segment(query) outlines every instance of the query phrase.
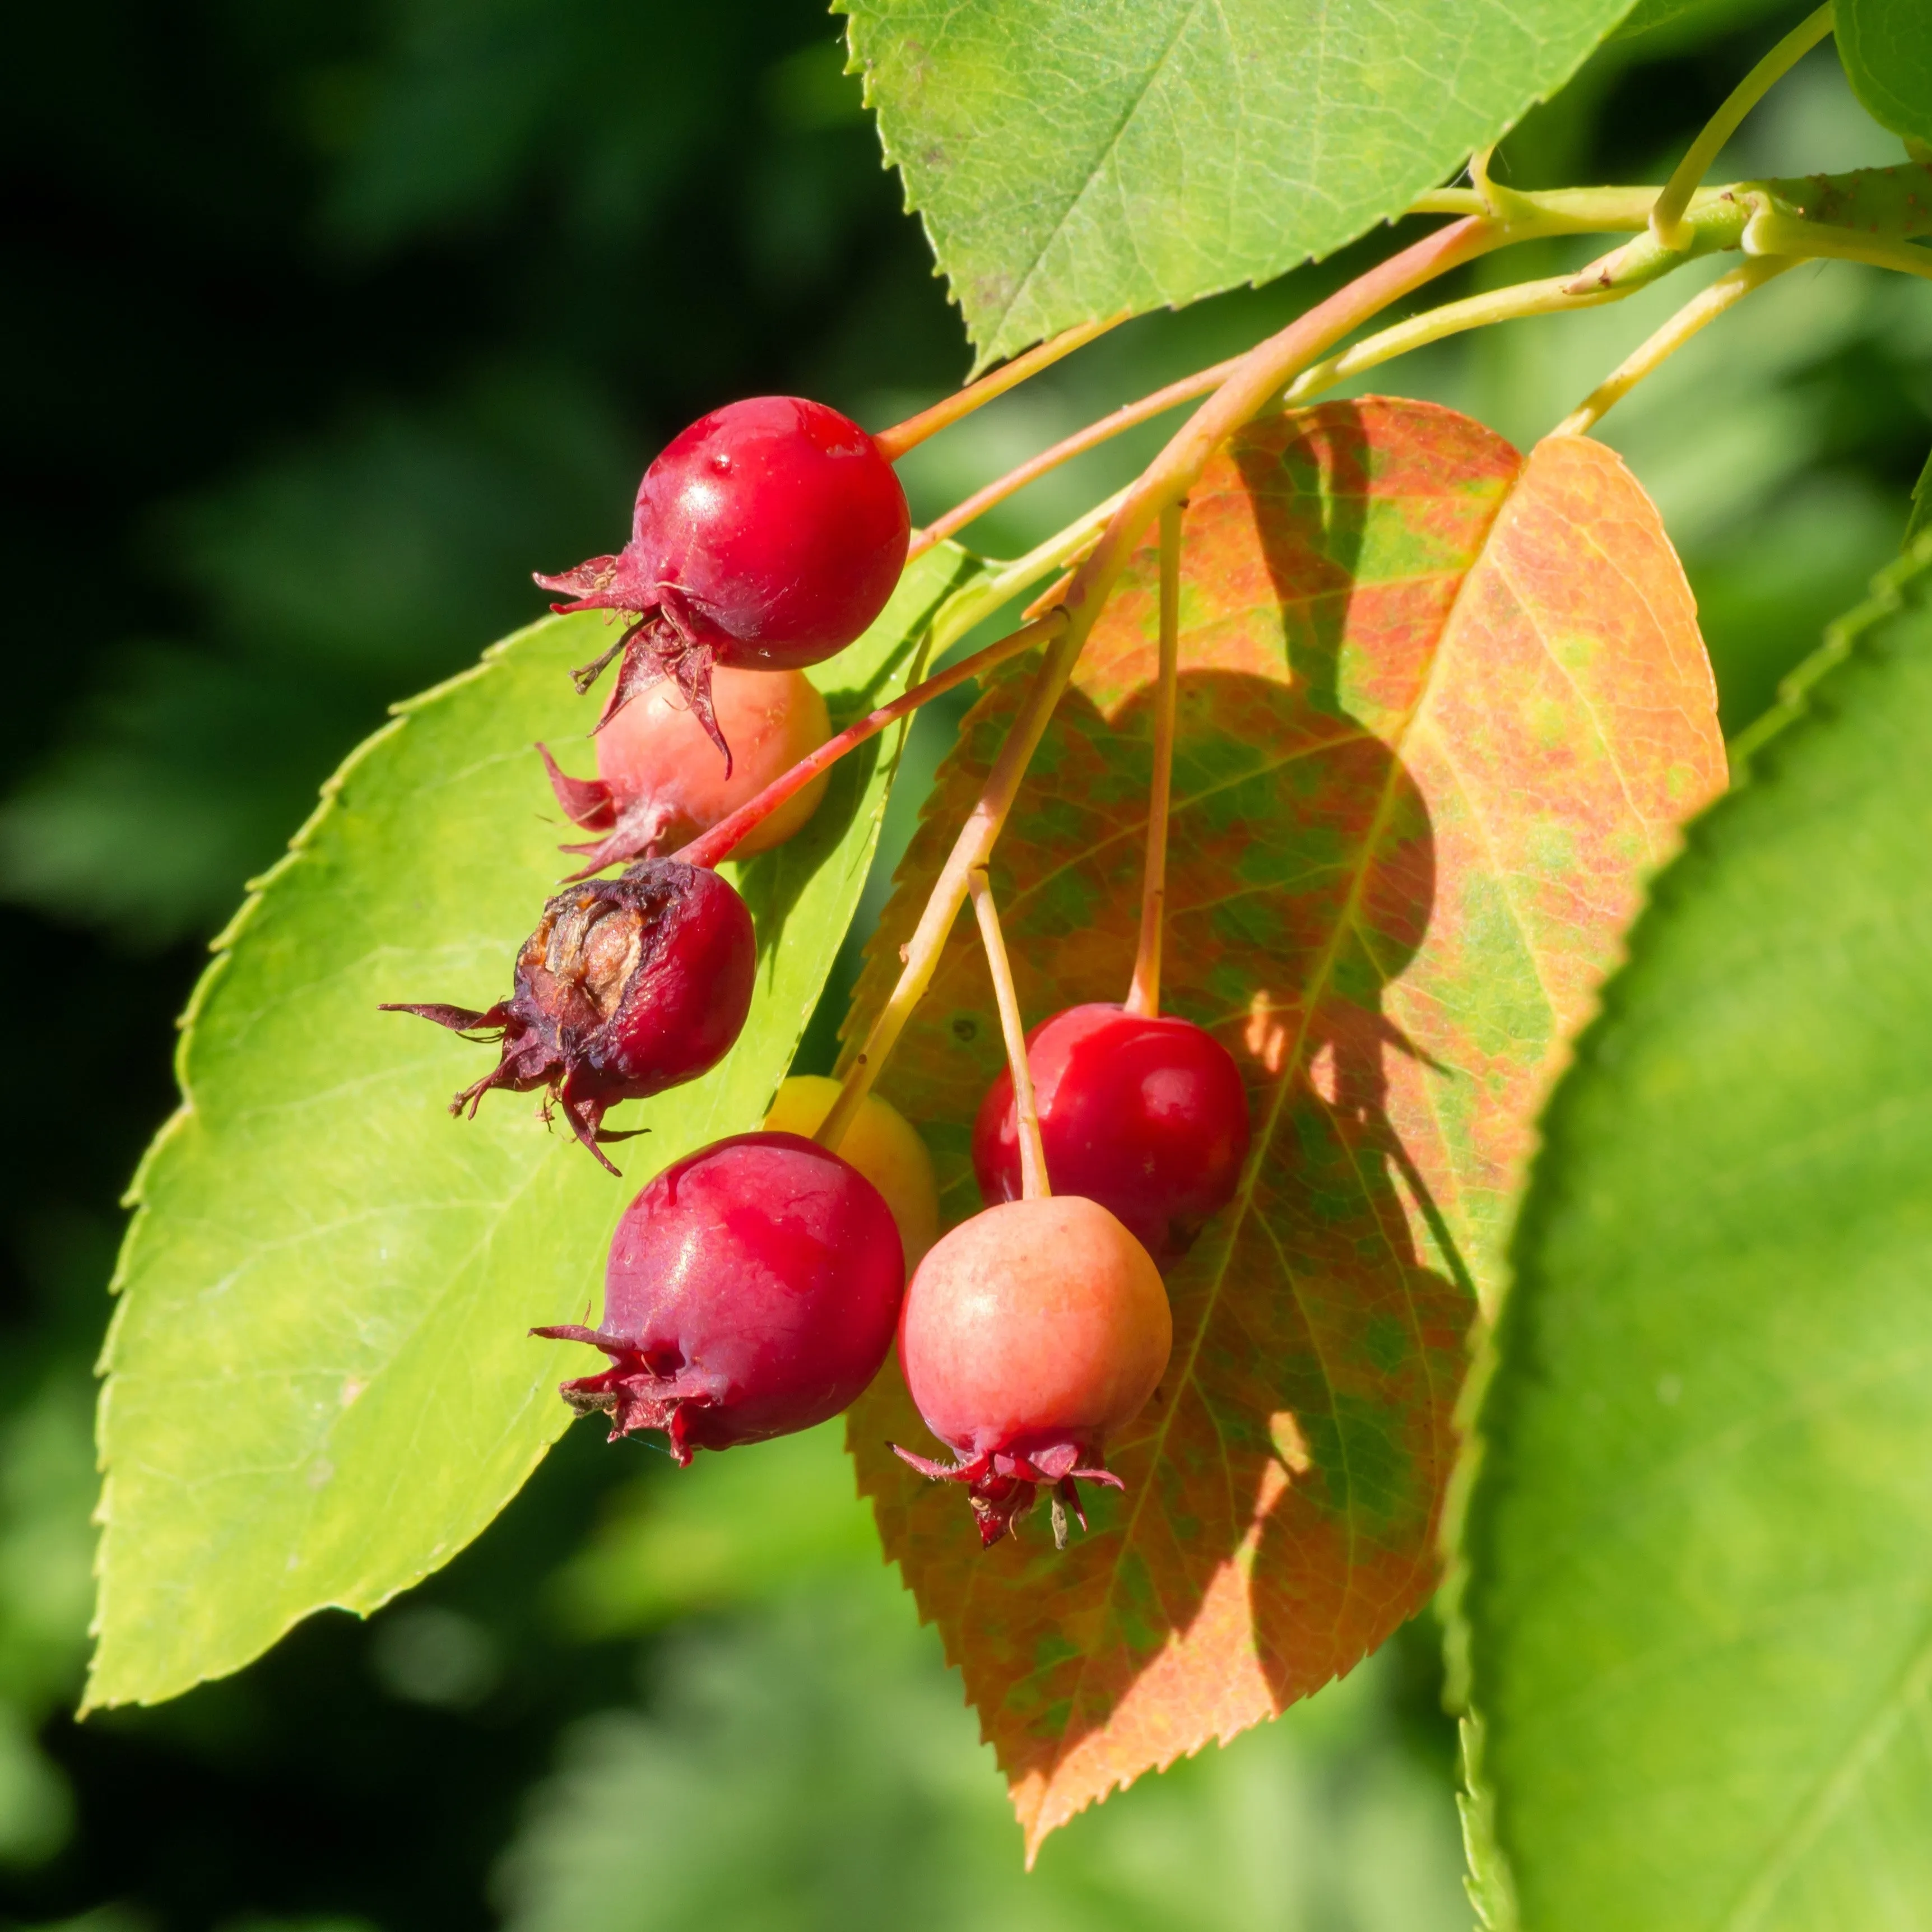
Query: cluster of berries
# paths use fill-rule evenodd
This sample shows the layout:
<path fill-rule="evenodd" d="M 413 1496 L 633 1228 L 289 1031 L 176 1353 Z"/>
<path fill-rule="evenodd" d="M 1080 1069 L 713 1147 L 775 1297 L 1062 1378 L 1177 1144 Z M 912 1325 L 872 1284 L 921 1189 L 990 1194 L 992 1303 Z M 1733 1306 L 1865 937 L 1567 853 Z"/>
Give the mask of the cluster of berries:
<path fill-rule="evenodd" d="M 810 1427 L 848 1407 L 877 1374 L 896 1336 L 909 1392 L 952 1464 L 898 1452 L 924 1474 L 966 1485 L 985 1544 L 994 1541 L 1047 1490 L 1060 1534 L 1082 1480 L 1112 1484 L 1104 1447 L 1153 1396 L 1169 1358 L 1172 1322 L 1160 1272 L 1235 1192 L 1249 1146 L 1246 1096 L 1234 1060 L 1208 1034 L 1182 1021 L 1090 1004 L 1049 1018 L 1028 1042 L 1051 1195 L 1022 1198 L 1018 1109 L 1010 1072 L 986 1096 L 973 1147 L 985 1210 L 940 1238 L 932 1166 L 916 1133 L 885 1103 L 868 1095 L 832 1151 L 812 1139 L 838 1091 L 828 1080 L 788 1080 L 763 1130 L 720 1140 L 666 1168 L 625 1210 L 609 1252 L 602 1324 L 536 1330 L 602 1349 L 610 1366 L 562 1387 L 574 1408 L 608 1413 L 614 1435 L 662 1430 L 676 1460 Z M 573 595 L 559 610 L 610 609 L 630 620 L 614 649 L 578 675 L 580 689 L 620 661 L 596 735 L 598 776 L 571 778 L 539 747 L 560 805 L 593 840 L 564 848 L 585 861 L 519 952 L 511 996 L 484 1010 L 428 1004 L 392 1007 L 501 1044 L 497 1065 L 452 1103 L 472 1113 L 489 1090 L 538 1090 L 606 1168 L 607 1110 L 698 1077 L 730 1051 L 748 1015 L 756 966 L 754 925 L 740 894 L 713 869 L 666 855 L 746 804 L 829 737 L 825 704 L 800 670 L 853 642 L 882 610 L 904 562 L 910 521 L 897 476 L 872 437 L 831 409 L 794 398 L 758 398 L 706 416 L 668 446 L 643 479 L 628 545 L 539 584 Z M 762 850 L 795 833 L 818 805 L 822 778 L 760 821 L 736 850 Z"/>

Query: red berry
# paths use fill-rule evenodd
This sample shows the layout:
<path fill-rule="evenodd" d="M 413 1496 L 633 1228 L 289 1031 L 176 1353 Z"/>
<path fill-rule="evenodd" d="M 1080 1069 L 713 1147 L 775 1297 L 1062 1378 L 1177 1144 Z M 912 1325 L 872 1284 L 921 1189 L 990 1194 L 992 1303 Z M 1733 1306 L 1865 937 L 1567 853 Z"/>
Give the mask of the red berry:
<path fill-rule="evenodd" d="M 1028 1036 L 1028 1056 L 1035 1090 L 1048 1179 L 1056 1195 L 1081 1195 L 1102 1203 L 1128 1226 L 1160 1264 L 1168 1264 L 1186 1252 L 1204 1221 L 1233 1198 L 1249 1149 L 1250 1132 L 1245 1089 L 1233 1057 L 1204 1030 L 1177 1018 L 1136 1016 L 1114 1005 L 1094 1004 L 1070 1008 L 1045 1021 Z M 976 1122 L 972 1151 L 981 1195 L 988 1204 L 1018 1198 L 1021 1191 L 1017 1117 L 1010 1071 L 1002 1070 L 986 1094 Z"/>
<path fill-rule="evenodd" d="M 635 620 L 611 652 L 578 675 L 584 688 L 620 650 L 625 658 L 604 714 L 606 720 L 652 681 L 671 676 L 729 762 L 730 749 L 712 712 L 712 666 L 794 669 L 823 660 L 857 638 L 884 608 L 903 567 L 910 531 L 907 503 L 896 473 L 869 434 L 838 412 L 802 398 L 766 396 L 734 404 L 701 418 L 668 446 L 646 471 L 636 499 L 632 539 L 623 550 L 536 582 L 570 597 L 556 610 L 608 608 L 634 614 Z"/>
<path fill-rule="evenodd" d="M 1079 1514 L 1077 1481 L 1121 1485 L 1104 1467 L 1105 1439 L 1132 1421 L 1156 1388 L 1172 1350 L 1172 1317 L 1164 1286 L 1150 1256 L 1117 1218 L 1093 1200 L 1069 1194 L 994 1205 L 944 1236 L 915 1270 L 900 1319 L 898 1346 L 908 1388 L 923 1420 L 957 1459 L 951 1468 L 898 1450 L 903 1460 L 929 1477 L 966 1483 L 984 1546 L 995 1542 L 1032 1504 L 1040 1484 Z"/>
<path fill-rule="evenodd" d="M 536 1335 L 588 1342 L 610 1357 L 610 1369 L 562 1384 L 562 1396 L 580 1414 L 603 1409 L 613 1416 L 612 1439 L 641 1428 L 664 1430 L 673 1456 L 686 1465 L 696 1447 L 717 1450 L 806 1429 L 848 1407 L 878 1372 L 891 1342 L 902 1295 L 903 1264 L 897 1227 L 883 1197 L 852 1166 L 812 1141 L 790 1133 L 760 1132 L 724 1138 L 674 1164 L 640 1191 L 620 1220 L 610 1250 L 602 1326 L 540 1328 Z"/>
<path fill-rule="evenodd" d="M 623 708 L 595 738 L 598 778 L 587 781 L 568 777 L 539 745 L 560 806 L 580 826 L 603 837 L 562 849 L 587 856 L 580 877 L 616 863 L 674 851 L 749 801 L 772 782 L 826 742 L 831 731 L 825 702 L 800 671 L 742 670 L 721 667 L 712 674 L 712 698 L 716 722 L 735 748 L 728 772 L 673 685 L 662 682 Z M 779 844 L 803 826 L 822 798 L 829 780 L 823 774 L 782 804 L 735 847 L 733 856 L 742 859 Z"/>
<path fill-rule="evenodd" d="M 474 1113 L 482 1095 L 495 1087 L 520 1093 L 543 1088 L 560 1107 L 578 1138 L 615 1173 L 597 1142 L 625 1137 L 600 1131 L 604 1112 L 622 1100 L 646 1097 L 701 1075 L 722 1059 L 737 1038 L 748 1010 L 755 974 L 755 937 L 749 914 L 738 893 L 714 872 L 674 861 L 645 860 L 614 880 L 586 881 L 552 898 L 517 959 L 512 996 L 482 1011 L 440 1004 L 388 1004 L 382 1010 L 410 1012 L 456 1030 L 502 1038 L 501 1059 L 492 1072 L 455 1097 L 451 1112 Z"/>

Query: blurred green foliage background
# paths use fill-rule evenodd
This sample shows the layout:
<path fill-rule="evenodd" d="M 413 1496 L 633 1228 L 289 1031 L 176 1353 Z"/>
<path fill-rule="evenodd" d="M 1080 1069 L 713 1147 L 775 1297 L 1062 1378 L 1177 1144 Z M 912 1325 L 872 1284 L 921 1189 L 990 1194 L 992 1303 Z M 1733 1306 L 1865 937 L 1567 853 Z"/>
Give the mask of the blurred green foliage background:
<path fill-rule="evenodd" d="M 541 607 L 528 575 L 611 545 L 648 457 L 683 422 L 736 394 L 800 390 L 882 425 L 958 381 L 967 352 L 815 0 L 675 8 L 653 0 L 72 1 L 18 16 L 6 76 L 5 396 L 16 508 L 2 527 L 12 620 L 0 730 L 0 950 L 16 1057 L 0 1268 L 0 1926 L 106 1932 L 404 1932 L 704 1923 L 722 1932 L 837 1927 L 1304 1928 L 1405 1932 L 1466 1925 L 1434 1631 L 1425 1624 L 1283 1721 L 1138 1786 L 1060 1834 L 1027 1877 L 998 1777 L 937 1648 L 879 1560 L 833 1436 L 821 1432 L 676 1472 L 654 1454 L 575 1429 L 504 1519 L 441 1576 L 368 1623 L 321 1617 L 245 1674 L 159 1708 L 71 1720 L 90 1594 L 91 1381 L 125 1178 L 170 1102 L 170 1022 L 248 874 L 273 860 L 330 768 L 394 700 L 453 670 Z M 1714 329 L 1605 426 L 1660 501 L 1696 590 L 1732 731 L 1894 550 L 1932 424 L 1932 303 L 1874 274 L 1839 267 L 1794 273 Z M 1616 43 L 1506 144 L 1498 172 L 1519 185 L 1657 178 L 1751 58 L 1804 9 L 1725 0 L 1666 30 Z M 1388 245 L 1380 236 L 1283 284 L 1132 325 L 908 462 L 916 517 L 1114 404 L 1249 341 Z M 1678 282 L 1624 308 L 1493 332 L 1382 372 L 1378 386 L 1440 398 L 1526 442 L 1551 424 L 1687 290 Z M 1898 158 L 1852 101 L 1826 48 L 1748 124 L 1722 171 L 1793 172 Z M 1160 434 L 1150 430 L 1060 472 L 975 532 L 1002 553 L 1043 534 L 1121 480 Z M 961 707 L 921 720 L 883 869 Z M 828 1060 L 843 987 L 832 988 L 804 1062 Z M 1484 273 L 1550 273 L 1520 251 Z"/>

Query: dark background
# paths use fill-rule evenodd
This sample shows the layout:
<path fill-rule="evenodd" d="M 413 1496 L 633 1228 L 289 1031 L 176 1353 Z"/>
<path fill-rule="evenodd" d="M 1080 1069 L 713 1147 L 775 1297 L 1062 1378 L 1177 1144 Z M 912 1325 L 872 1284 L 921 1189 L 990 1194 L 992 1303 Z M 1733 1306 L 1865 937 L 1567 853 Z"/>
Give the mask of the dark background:
<path fill-rule="evenodd" d="M 964 341 L 814 0 L 670 8 L 644 0 L 66 1 L 15 18 L 5 86 L 5 409 L 15 508 L 1 527 L 10 608 L 0 725 L 0 949 L 11 1064 L 0 1277 L 0 1925 L 234 1932 L 661 1922 L 676 1908 L 744 1927 L 899 1923 L 1455 1924 L 1449 1752 L 1430 1630 L 1416 1629 L 1340 1701 L 1110 1805 L 1136 1830 L 1083 1820 L 1018 1894 L 1016 1843 L 946 1680 L 835 1508 L 785 1562 L 763 1562 L 756 1502 L 744 1502 L 722 1571 L 661 1503 L 646 1460 L 574 1430 L 505 1518 L 445 1574 L 369 1624 L 321 1616 L 248 1671 L 162 1708 L 72 1721 L 88 1594 L 90 1380 L 126 1180 L 172 1101 L 172 1022 L 248 876 L 274 859 L 332 766 L 394 700 L 448 674 L 542 608 L 528 574 L 613 546 L 654 448 L 704 408 L 760 391 L 814 394 L 878 427 L 962 378 Z M 1610 428 L 1661 500 L 1692 572 L 1734 730 L 1894 546 L 1928 440 L 1932 338 L 1923 292 L 1807 272 L 1704 370 L 1710 420 L 1634 401 Z M 1504 148 L 1510 180 L 1653 179 L 1797 8 L 1730 6 L 1700 26 L 1612 49 Z M 1386 234 L 1286 284 L 1134 326 L 908 467 L 918 515 L 1100 410 L 1236 346 L 1390 244 Z M 1598 335 L 1504 334 L 1383 375 L 1532 436 L 1574 403 L 1632 338 L 1613 320 Z M 1741 143 L 1750 166 L 1787 172 L 1897 156 L 1856 115 L 1828 61 L 1809 64 Z M 1110 484 L 1132 452 L 1110 452 L 980 531 L 996 551 L 1044 532 Z M 1187 1876 L 1222 1843 L 1254 1869 L 1220 1894 Z M 919 1757 L 922 1725 L 954 1754 L 942 1771 L 878 1774 Z M 1406 1893 L 1354 1868 L 1380 1858 L 1413 1880 Z M 640 1599 L 641 1564 L 672 1582 Z"/>

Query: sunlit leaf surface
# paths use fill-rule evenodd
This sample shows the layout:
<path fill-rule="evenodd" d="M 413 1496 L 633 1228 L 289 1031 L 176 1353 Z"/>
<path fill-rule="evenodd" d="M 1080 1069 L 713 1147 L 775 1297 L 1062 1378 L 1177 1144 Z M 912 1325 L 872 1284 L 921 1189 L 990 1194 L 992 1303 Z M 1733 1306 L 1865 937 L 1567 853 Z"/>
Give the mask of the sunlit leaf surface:
<path fill-rule="evenodd" d="M 1434 1532 L 1453 1447 L 1450 1418 L 1478 1292 L 1488 1295 L 1537 1111 L 1617 949 L 1644 873 L 1673 849 L 1678 823 L 1724 782 L 1712 688 L 1687 588 L 1653 509 L 1612 453 L 1582 439 L 1545 443 L 1528 460 L 1470 419 L 1429 405 L 1373 400 L 1301 412 L 1255 429 L 1209 468 L 1188 508 L 1166 1004 L 1216 1031 L 1247 1072 L 1257 1149 L 1240 1197 L 1171 1277 L 1177 1342 L 1166 1387 L 1111 1457 L 1126 1495 L 1096 1498 L 1093 1533 L 1060 1556 L 1036 1524 L 982 1556 L 959 1494 L 915 1479 L 885 1449 L 889 1438 L 932 1450 L 891 1370 L 854 1413 L 850 1436 L 890 1548 L 945 1638 L 1008 1773 L 1030 1843 L 1119 1783 L 1268 1716 L 1352 1665 L 1418 1606 L 1435 1579 Z M 1072 1002 L 1124 995 L 1133 950 L 1148 783 L 1154 602 L 1151 555 L 1142 554 L 1096 632 L 1024 790 L 992 869 L 1029 1022 Z M 1001 1050 L 976 939 L 963 921 L 882 1087 L 928 1135 L 954 1220 L 976 1207 L 967 1153 L 970 1123 Z M 991 692 L 970 718 L 910 853 L 858 993 L 855 1020 L 871 1012 L 1015 703 L 1018 674 Z"/>
<path fill-rule="evenodd" d="M 1559 86 L 1628 8 L 1628 0 L 1388 0 L 1374 7 L 1286 5 L 1274 0 L 838 0 L 889 159 L 899 166 L 984 362 L 1081 320 L 1181 302 L 1239 283 L 1265 280 L 1392 218 Z"/>
<path fill-rule="evenodd" d="M 152 1147 L 137 1180 L 100 1424 L 105 1468 L 98 1636 L 89 1702 L 152 1701 L 247 1663 L 300 1618 L 327 1604 L 368 1611 L 446 1561 L 496 1516 L 568 1420 L 554 1388 L 583 1352 L 527 1338 L 532 1324 L 582 1320 L 597 1302 L 610 1227 L 640 1180 L 695 1144 L 757 1124 L 789 1062 L 857 902 L 885 802 L 892 740 L 882 738 L 840 766 L 820 811 L 796 840 L 750 863 L 742 882 L 759 930 L 761 977 L 752 1018 L 730 1057 L 704 1080 L 614 1114 L 614 1125 L 650 1128 L 620 1157 L 630 1181 L 614 1181 L 517 1096 L 490 1095 L 475 1121 L 451 1122 L 444 1102 L 488 1065 L 488 1050 L 377 1006 L 381 1000 L 437 999 L 482 1007 L 509 987 L 512 959 L 562 869 L 560 823 L 531 741 L 577 740 L 594 713 L 566 674 L 607 641 L 596 618 L 545 621 L 497 646 L 476 670 L 415 700 L 346 764 L 310 823 L 232 926 L 192 1003 L 179 1061 L 184 1104 Z M 902 682 L 927 615 L 974 565 L 950 547 L 920 560 L 870 634 L 817 671 L 837 715 L 866 707 Z"/>
<path fill-rule="evenodd" d="M 1932 545 L 1838 635 L 1845 658 L 1812 688 L 1809 710 L 1751 758 L 1746 784 L 1700 822 L 1632 938 L 1631 956 L 1553 1102 L 1517 1242 L 1466 1540 L 1469 1650 L 1501 1841 L 1513 1867 L 1525 1932 L 1816 1932 L 1924 1924 L 1932 1892 Z"/>

